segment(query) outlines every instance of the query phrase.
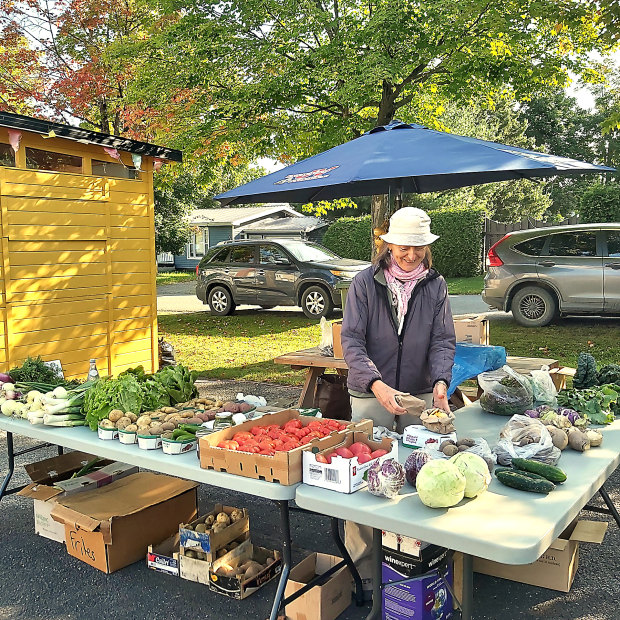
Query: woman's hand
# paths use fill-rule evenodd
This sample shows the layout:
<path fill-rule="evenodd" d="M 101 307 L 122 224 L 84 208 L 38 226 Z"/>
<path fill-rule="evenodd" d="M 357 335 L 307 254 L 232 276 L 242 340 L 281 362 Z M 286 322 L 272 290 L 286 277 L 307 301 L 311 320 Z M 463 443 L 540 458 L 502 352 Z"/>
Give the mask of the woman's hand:
<path fill-rule="evenodd" d="M 433 392 L 433 401 L 434 407 L 441 409 L 449 413 L 451 411 L 449 406 L 447 394 L 447 387 L 445 383 L 441 382 L 436 383 Z"/>
<path fill-rule="evenodd" d="M 407 410 L 400 406 L 395 400 L 395 396 L 404 394 L 406 394 L 392 388 L 380 380 L 378 380 L 372 383 L 371 390 L 379 402 L 387 411 L 394 415 L 401 415 L 408 412 Z"/>

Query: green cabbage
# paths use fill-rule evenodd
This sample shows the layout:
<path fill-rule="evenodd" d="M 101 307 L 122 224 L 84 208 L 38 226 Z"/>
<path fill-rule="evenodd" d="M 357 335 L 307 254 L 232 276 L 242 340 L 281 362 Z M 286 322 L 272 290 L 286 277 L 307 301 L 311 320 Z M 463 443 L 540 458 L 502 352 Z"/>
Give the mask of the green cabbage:
<path fill-rule="evenodd" d="M 448 460 L 439 459 L 430 461 L 422 466 L 416 480 L 416 488 L 421 501 L 427 506 L 434 508 L 441 508 L 454 506 L 463 499 L 466 486 L 466 479 L 457 466 Z"/>
<path fill-rule="evenodd" d="M 473 498 L 486 490 L 491 481 L 491 476 L 487 465 L 483 458 L 473 453 L 464 451 L 455 455 L 450 460 L 460 471 L 466 477 L 466 484 L 464 496 L 468 498 Z"/>

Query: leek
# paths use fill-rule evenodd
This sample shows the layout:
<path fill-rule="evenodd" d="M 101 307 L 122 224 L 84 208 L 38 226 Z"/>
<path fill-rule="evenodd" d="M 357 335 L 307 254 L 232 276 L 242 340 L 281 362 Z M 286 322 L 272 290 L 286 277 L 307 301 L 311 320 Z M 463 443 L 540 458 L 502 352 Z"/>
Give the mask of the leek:
<path fill-rule="evenodd" d="M 72 420 L 56 422 L 49 423 L 45 423 L 46 425 L 54 427 L 71 427 L 84 426 L 87 424 L 84 418 L 79 419 L 81 420 Z"/>
<path fill-rule="evenodd" d="M 46 414 L 44 417 L 44 424 L 49 425 L 61 422 L 76 421 L 84 421 L 84 416 L 75 414 L 53 415 Z"/>

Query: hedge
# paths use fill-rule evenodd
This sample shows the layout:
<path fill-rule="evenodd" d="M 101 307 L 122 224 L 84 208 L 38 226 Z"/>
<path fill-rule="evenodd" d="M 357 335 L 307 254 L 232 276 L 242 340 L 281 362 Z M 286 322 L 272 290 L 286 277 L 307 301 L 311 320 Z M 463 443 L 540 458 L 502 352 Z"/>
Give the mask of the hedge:
<path fill-rule="evenodd" d="M 486 213 L 483 207 L 453 207 L 429 212 L 432 221 L 431 230 L 441 238 L 432 244 L 434 266 L 444 277 L 471 277 L 481 273 L 484 223 Z M 345 258 L 361 260 L 371 260 L 371 216 L 365 216 L 359 218 L 347 217 L 339 219 L 328 228 L 323 239 L 323 245 Z"/>
<path fill-rule="evenodd" d="M 613 223 L 620 222 L 620 184 L 613 183 L 604 185 L 600 184 L 595 185 L 584 193 L 582 197 L 580 211 L 580 223 Z"/>
<path fill-rule="evenodd" d="M 330 225 L 323 237 L 322 244 L 340 256 L 351 259 L 370 261 L 371 257 L 371 215 L 360 217 L 344 217 L 340 218 Z"/>

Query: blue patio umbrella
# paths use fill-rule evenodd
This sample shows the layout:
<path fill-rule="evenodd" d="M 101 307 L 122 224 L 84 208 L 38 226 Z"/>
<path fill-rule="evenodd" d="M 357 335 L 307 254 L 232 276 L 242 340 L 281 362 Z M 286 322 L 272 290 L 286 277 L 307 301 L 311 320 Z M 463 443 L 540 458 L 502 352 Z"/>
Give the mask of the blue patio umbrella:
<path fill-rule="evenodd" d="M 303 203 L 347 197 L 382 194 L 424 193 L 507 180 L 588 173 L 614 172 L 615 169 L 496 143 L 428 129 L 422 126 L 395 121 L 386 126 L 374 128 L 360 137 L 217 196 L 223 206 L 259 202 L 294 202 Z"/>

